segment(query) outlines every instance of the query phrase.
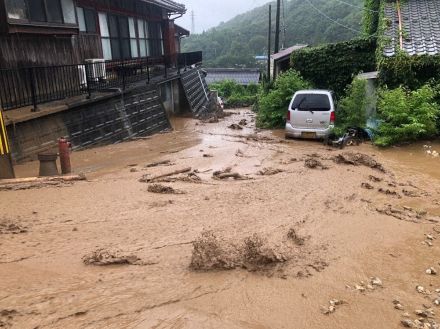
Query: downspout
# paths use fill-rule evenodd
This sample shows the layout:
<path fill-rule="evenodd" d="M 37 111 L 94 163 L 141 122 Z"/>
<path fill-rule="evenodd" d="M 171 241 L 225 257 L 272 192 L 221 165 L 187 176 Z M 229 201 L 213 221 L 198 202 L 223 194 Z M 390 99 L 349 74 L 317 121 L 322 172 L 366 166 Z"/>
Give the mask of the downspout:
<path fill-rule="evenodd" d="M 396 0 L 396 5 L 398 17 L 399 25 L 399 36 L 400 46 L 400 50 L 403 50 L 404 47 L 403 42 L 403 25 L 402 20 L 401 7 L 400 0 Z"/>

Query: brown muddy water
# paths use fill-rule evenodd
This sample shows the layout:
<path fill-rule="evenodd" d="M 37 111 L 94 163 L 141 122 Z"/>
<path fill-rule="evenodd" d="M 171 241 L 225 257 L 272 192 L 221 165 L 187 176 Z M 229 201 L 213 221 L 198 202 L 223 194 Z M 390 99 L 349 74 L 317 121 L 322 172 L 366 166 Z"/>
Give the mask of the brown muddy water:
<path fill-rule="evenodd" d="M 395 147 L 378 151 L 379 153 L 395 162 L 397 166 L 406 171 L 421 172 L 440 180 L 440 157 L 435 157 L 427 153 L 428 149 L 440 153 L 440 140 L 436 141 L 426 142 L 418 142 L 407 146 Z"/>
<path fill-rule="evenodd" d="M 435 170 L 427 171 L 435 159 L 424 158 L 418 146 L 413 146 L 414 157 L 406 154 L 405 148 L 380 150 L 366 144 L 341 151 L 328 148 L 317 142 L 282 139 L 282 132 L 257 131 L 253 112 L 243 109 L 217 123 L 206 123 L 190 119 L 173 119 L 174 131 L 147 139 L 72 153 L 72 161 L 76 172 L 85 171 L 90 180 L 64 186 L 0 192 L 0 328 L 40 329 L 47 328 L 162 328 L 220 328 L 254 329 L 279 328 L 344 329 L 401 328 L 402 320 L 409 319 L 419 327 L 438 328 L 440 316 L 435 300 L 439 298 L 440 276 L 426 273 L 430 267 L 440 271 L 440 215 L 436 212 L 440 206 L 440 184 Z M 189 167 L 191 172 L 153 183 L 145 180 Z M 18 166 L 19 175 L 36 172 L 36 163 Z M 151 193 L 155 184 L 161 184 L 170 194 Z M 351 165 L 334 159 L 350 159 L 350 152 L 358 153 Z M 150 167 L 146 165 L 161 160 L 170 160 L 165 166 Z M 246 124 L 239 131 L 227 128 L 244 120 Z M 223 174 L 237 178 L 218 178 Z"/>

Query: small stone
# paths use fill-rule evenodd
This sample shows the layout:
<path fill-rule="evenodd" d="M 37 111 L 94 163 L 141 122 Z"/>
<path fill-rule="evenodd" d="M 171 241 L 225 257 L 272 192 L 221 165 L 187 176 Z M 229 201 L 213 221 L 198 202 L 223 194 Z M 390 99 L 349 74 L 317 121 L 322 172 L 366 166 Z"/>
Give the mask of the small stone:
<path fill-rule="evenodd" d="M 336 306 L 341 305 L 345 302 L 341 301 L 343 300 L 333 299 L 331 300 L 330 300 L 329 304 L 332 306 Z"/>
<path fill-rule="evenodd" d="M 423 325 L 422 321 L 421 321 L 417 319 L 415 320 L 414 321 L 414 325 L 418 327 L 419 329 L 422 325 L 423 327 Z"/>
<path fill-rule="evenodd" d="M 435 291 L 436 293 L 440 293 L 440 289 L 436 289 Z"/>
<path fill-rule="evenodd" d="M 420 310 L 415 310 L 415 314 L 418 316 L 423 318 L 427 318 L 428 316 L 428 312 Z"/>
<path fill-rule="evenodd" d="M 364 292 L 365 290 L 365 288 L 364 287 L 359 285 L 355 285 L 355 289 L 359 291 Z"/>
<path fill-rule="evenodd" d="M 395 299 L 391 302 L 395 305 L 400 304 L 400 301 L 397 299 Z"/>
<path fill-rule="evenodd" d="M 435 268 L 431 267 L 426 270 L 426 274 L 431 275 L 437 275 L 437 272 Z"/>
<path fill-rule="evenodd" d="M 410 317 L 410 314 L 407 312 L 406 312 L 401 315 L 404 317 Z"/>
<path fill-rule="evenodd" d="M 401 325 L 402 323 L 403 327 L 409 328 L 413 328 L 414 327 L 414 323 L 411 320 L 407 319 L 403 319 L 405 320 L 401 320 Z"/>
<path fill-rule="evenodd" d="M 381 280 L 377 277 L 373 277 L 372 279 L 371 277 L 371 285 L 376 286 L 378 286 L 382 287 L 383 284 Z"/>
<path fill-rule="evenodd" d="M 402 310 L 400 311 L 404 310 L 404 307 L 400 304 L 396 304 L 394 308 L 397 310 Z"/>
<path fill-rule="evenodd" d="M 430 247 L 434 246 L 433 245 L 432 242 L 431 242 L 427 240 L 423 242 Z"/>
<path fill-rule="evenodd" d="M 427 239 L 432 241 L 433 239 L 434 241 L 434 237 L 432 235 L 428 234 L 426 236 Z"/>
<path fill-rule="evenodd" d="M 374 287 L 373 286 L 369 284 L 368 286 L 367 284 L 367 289 L 372 290 L 374 290 Z"/>
<path fill-rule="evenodd" d="M 418 285 L 417 287 L 416 285 L 416 289 L 418 293 L 425 293 L 425 290 L 423 286 Z"/>
<path fill-rule="evenodd" d="M 434 302 L 435 305 L 439 306 L 440 304 L 440 300 L 439 299 L 435 299 Z"/>

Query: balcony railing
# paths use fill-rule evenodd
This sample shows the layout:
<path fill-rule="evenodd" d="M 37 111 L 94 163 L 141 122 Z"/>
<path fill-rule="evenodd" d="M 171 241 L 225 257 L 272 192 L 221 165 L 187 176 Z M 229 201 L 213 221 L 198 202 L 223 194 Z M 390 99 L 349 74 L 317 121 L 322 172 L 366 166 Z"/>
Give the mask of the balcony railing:
<path fill-rule="evenodd" d="M 183 53 L 173 57 L 165 56 L 116 61 L 91 60 L 86 63 L 71 65 L 30 67 L 9 69 L 0 69 L 0 98 L 3 110 L 9 110 L 28 106 L 32 106 L 35 112 L 39 104 L 81 95 L 91 95 L 95 92 L 109 91 L 116 88 L 124 90 L 129 86 L 142 81 L 149 83 L 153 80 L 168 77 L 172 68 L 179 73 L 191 66 L 201 64 L 202 60 L 202 52 L 194 52 L 192 53 Z"/>

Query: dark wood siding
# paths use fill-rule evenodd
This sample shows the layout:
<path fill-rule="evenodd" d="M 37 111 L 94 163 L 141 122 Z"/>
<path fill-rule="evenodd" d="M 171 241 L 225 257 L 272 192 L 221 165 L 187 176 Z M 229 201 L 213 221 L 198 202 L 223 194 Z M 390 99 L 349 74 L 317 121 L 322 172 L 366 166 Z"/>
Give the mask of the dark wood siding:
<path fill-rule="evenodd" d="M 62 65 L 83 63 L 84 59 L 91 58 L 102 58 L 102 49 L 99 35 L 86 35 L 64 36 L 42 35 L 10 34 L 0 36 L 0 68 L 9 68 L 36 65 L 41 65 L 45 66 L 54 65 Z"/>

